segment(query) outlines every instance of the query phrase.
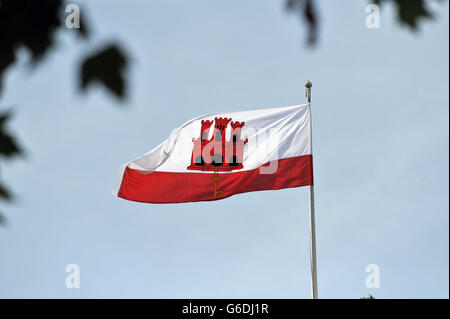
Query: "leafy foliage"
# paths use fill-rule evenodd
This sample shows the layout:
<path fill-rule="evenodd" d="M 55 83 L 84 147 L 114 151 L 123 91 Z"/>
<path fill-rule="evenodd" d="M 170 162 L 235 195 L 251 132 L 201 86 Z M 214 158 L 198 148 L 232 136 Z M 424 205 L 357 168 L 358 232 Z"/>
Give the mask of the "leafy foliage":
<path fill-rule="evenodd" d="M 286 0 L 286 5 L 287 9 L 291 11 L 295 11 L 303 18 L 306 23 L 308 28 L 307 35 L 307 41 L 309 45 L 315 44 L 317 40 L 318 26 L 318 19 L 315 7 L 313 0 Z"/>
<path fill-rule="evenodd" d="M 48 50 L 52 45 L 54 32 L 61 24 L 60 18 L 58 12 L 61 10 L 62 2 L 49 0 L 45 1 L 17 0 L 11 1 L 2 1 L 0 8 L 0 39 L 2 47 L 2 52 L 0 58 L 0 81 L 5 70 L 15 62 L 15 51 L 23 46 L 31 52 L 33 62 L 37 62 Z"/>
<path fill-rule="evenodd" d="M 5 112 L 7 113 L 0 114 L 0 156 L 3 157 L 9 158 L 20 154 L 21 150 L 17 144 L 16 144 L 15 140 L 9 133 L 5 131 L 6 124 L 10 117 L 10 112 Z"/>
<path fill-rule="evenodd" d="M 380 5 L 389 1 L 395 3 L 397 8 L 397 13 L 398 21 L 403 24 L 409 27 L 413 30 L 416 30 L 418 25 L 418 21 L 423 18 L 432 18 L 432 15 L 428 8 L 427 8 L 425 0 L 375 0 L 375 3 Z"/>
<path fill-rule="evenodd" d="M 394 2 L 397 8 L 397 15 L 398 21 L 413 30 L 416 30 L 420 19 L 425 18 L 431 19 L 433 16 L 426 5 L 426 0 L 375 0 L 375 4 L 381 5 L 387 2 Z M 288 10 L 297 13 L 305 22 L 308 29 L 307 36 L 308 44 L 313 45 L 317 42 L 318 24 L 318 18 L 317 11 L 315 8 L 313 0 L 286 0 L 286 6 Z"/>
<path fill-rule="evenodd" d="M 22 151 L 21 150 L 15 141 L 14 137 L 11 136 L 5 129 L 8 121 L 10 117 L 10 112 L 6 112 L 0 115 L 0 157 L 5 158 L 11 158 L 15 156 L 20 155 Z M 8 201 L 12 199 L 12 195 L 6 187 L 0 183 L 0 198 Z M 5 218 L 0 214 L 0 224 L 5 224 Z"/>
<path fill-rule="evenodd" d="M 23 48 L 30 52 L 31 64 L 35 65 L 40 63 L 46 55 L 55 48 L 55 33 L 65 28 L 63 10 L 65 6 L 65 0 L 1 0 L 0 5 L 0 41 L 1 45 L 0 58 L 0 94 L 3 88 L 3 81 L 6 70 L 15 64 L 17 51 Z M 123 74 L 128 62 L 128 58 L 117 45 L 111 44 L 106 48 L 93 55 L 84 58 L 81 64 L 80 76 L 81 86 L 84 90 L 94 82 L 100 83 L 117 96 L 123 98 L 126 94 L 125 78 Z M 15 138 L 7 132 L 5 128 L 9 118 L 9 113 L 0 113 L 0 157 L 5 160 L 21 154 L 21 150 Z M 74 29 L 82 40 L 90 36 L 85 20 L 80 18 L 80 28 Z M 6 187 L 0 183 L 0 199 L 11 200 L 12 196 Z M 6 219 L 0 214 L 0 225 Z"/>
<path fill-rule="evenodd" d="M 103 83 L 110 91 L 120 98 L 124 97 L 125 93 L 125 80 L 123 74 L 123 70 L 126 65 L 127 60 L 126 57 L 117 46 L 113 44 L 105 48 L 91 56 L 86 58 L 81 67 L 80 80 L 80 88 L 85 89 L 91 84 L 95 82 Z"/>

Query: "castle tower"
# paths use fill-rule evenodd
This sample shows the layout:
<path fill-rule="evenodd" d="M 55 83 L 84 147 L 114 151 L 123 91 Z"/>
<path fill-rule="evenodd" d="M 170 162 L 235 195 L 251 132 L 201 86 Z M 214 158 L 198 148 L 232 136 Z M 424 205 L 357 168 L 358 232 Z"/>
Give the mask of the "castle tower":
<path fill-rule="evenodd" d="M 193 138 L 194 147 L 193 150 L 191 160 L 191 166 L 187 167 L 191 169 L 197 166 L 202 166 L 205 164 L 205 160 L 203 156 L 203 150 L 208 141 L 207 141 L 209 133 L 210 127 L 212 126 L 213 122 L 213 121 L 206 120 L 202 120 L 201 122 L 201 126 L 200 137 L 198 138 Z"/>
<path fill-rule="evenodd" d="M 242 167 L 243 155 L 244 146 L 247 142 L 247 140 L 242 140 L 242 128 L 246 122 L 235 121 L 230 124 L 232 129 L 231 132 L 231 137 L 229 143 L 229 147 L 227 148 L 228 152 L 229 160 L 229 166 Z"/>
<path fill-rule="evenodd" d="M 213 122 L 213 121 L 206 120 L 202 120 L 201 123 L 201 132 L 200 136 L 201 140 L 206 141 L 208 137 L 209 133 L 209 130 Z"/>
<path fill-rule="evenodd" d="M 216 116 L 215 121 L 215 126 L 213 138 L 215 141 L 224 143 L 225 141 L 225 132 L 229 122 L 231 121 L 231 118 L 217 118 Z"/>
<path fill-rule="evenodd" d="M 232 142 L 236 142 L 241 139 L 241 135 L 242 127 L 244 126 L 245 122 L 241 122 L 235 121 L 230 124 L 232 128 L 231 136 L 231 140 Z"/>

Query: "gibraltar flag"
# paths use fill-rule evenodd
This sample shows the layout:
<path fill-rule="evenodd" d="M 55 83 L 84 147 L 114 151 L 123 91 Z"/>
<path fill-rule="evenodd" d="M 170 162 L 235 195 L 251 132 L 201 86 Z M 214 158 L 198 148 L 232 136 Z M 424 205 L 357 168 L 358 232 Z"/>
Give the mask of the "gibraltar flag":
<path fill-rule="evenodd" d="M 164 142 L 139 158 L 123 165 L 113 194 L 119 197 L 134 201 L 150 203 L 175 203 L 217 200 L 241 193 L 264 190 L 271 190 L 312 185 L 313 178 L 311 141 L 310 104 L 208 115 L 190 120 L 174 130 Z"/>

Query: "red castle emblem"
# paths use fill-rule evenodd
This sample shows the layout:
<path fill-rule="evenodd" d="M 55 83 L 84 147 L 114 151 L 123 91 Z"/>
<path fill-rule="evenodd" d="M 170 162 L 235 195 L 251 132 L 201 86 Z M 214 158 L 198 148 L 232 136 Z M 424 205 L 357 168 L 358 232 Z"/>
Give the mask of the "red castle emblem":
<path fill-rule="evenodd" d="M 186 168 L 190 170 L 215 171 L 229 171 L 243 168 L 243 160 L 244 146 L 248 141 L 248 139 L 242 140 L 241 135 L 242 128 L 246 122 L 231 122 L 232 118 L 217 118 L 216 116 L 214 129 L 212 137 L 208 140 L 209 131 L 214 121 L 204 120 L 201 121 L 201 128 L 200 137 L 192 139 L 194 145 L 191 158 L 191 165 Z M 229 123 L 231 127 L 231 139 L 226 142 L 225 137 L 226 129 Z"/>

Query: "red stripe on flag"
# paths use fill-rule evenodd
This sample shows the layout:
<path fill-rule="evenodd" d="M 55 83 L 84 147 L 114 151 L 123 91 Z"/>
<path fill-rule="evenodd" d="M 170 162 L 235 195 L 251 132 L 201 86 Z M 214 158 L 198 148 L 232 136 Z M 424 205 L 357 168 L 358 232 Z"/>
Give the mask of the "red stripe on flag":
<path fill-rule="evenodd" d="M 131 169 L 127 167 L 124 173 L 118 196 L 128 200 L 150 203 L 174 203 L 219 200 L 240 193 L 264 190 L 273 190 L 304 186 L 313 184 L 312 154 L 278 160 L 278 168 L 274 174 L 261 174 L 258 168 L 253 170 L 218 174 L 210 173 L 158 172 L 148 172 Z"/>

